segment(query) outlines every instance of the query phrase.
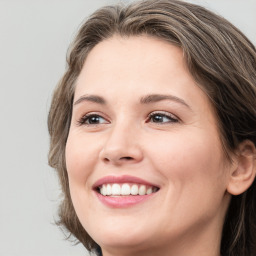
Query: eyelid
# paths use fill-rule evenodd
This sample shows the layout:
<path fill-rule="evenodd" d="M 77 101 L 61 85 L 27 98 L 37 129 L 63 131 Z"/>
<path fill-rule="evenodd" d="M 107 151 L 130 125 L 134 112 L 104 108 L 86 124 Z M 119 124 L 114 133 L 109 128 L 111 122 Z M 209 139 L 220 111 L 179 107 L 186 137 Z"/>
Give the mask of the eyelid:
<path fill-rule="evenodd" d="M 105 124 L 110 123 L 109 119 L 106 115 L 101 112 L 89 112 L 80 116 L 76 122 L 77 126 L 82 126 L 84 125 L 89 127 L 97 126 Z M 155 115 L 161 115 L 166 117 L 170 119 L 170 121 L 164 122 L 155 122 L 155 124 L 162 125 L 167 124 L 180 122 L 180 119 L 175 115 L 169 112 L 165 111 L 162 111 L 158 110 L 160 111 L 155 111 L 151 112 L 147 115 L 146 122 L 147 123 L 151 122 L 151 118 Z M 90 124 L 86 123 L 87 119 L 93 116 L 97 116 L 105 120 L 106 122 L 101 123 L 97 123 L 93 124 L 93 123 Z"/>
<path fill-rule="evenodd" d="M 103 123 L 95 124 L 86 124 L 86 119 L 87 119 L 93 116 L 97 116 L 104 119 L 105 121 L 106 119 L 106 123 L 110 123 L 109 118 L 104 115 L 103 113 L 99 112 L 90 112 L 86 113 L 80 116 L 76 122 L 78 126 L 83 126 L 81 125 L 90 126 L 95 126 L 100 125 Z"/>
<path fill-rule="evenodd" d="M 180 122 L 181 120 L 175 115 L 169 112 L 165 111 L 154 111 L 150 113 L 147 117 L 147 122 L 149 122 L 149 119 L 155 115 L 157 115 L 157 114 L 165 116 L 169 118 L 174 122 Z M 170 122 L 165 122 L 168 123 Z"/>

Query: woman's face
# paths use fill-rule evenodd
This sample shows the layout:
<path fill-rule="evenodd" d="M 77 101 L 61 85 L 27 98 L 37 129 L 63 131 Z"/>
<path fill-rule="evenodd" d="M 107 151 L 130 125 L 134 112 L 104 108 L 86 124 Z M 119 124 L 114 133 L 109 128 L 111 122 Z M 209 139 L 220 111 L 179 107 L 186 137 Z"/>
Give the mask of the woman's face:
<path fill-rule="evenodd" d="M 89 234 L 102 248 L 105 253 L 117 250 L 142 250 L 160 248 L 172 250 L 178 255 L 185 255 L 186 250 L 201 252 L 219 243 L 224 217 L 230 197 L 226 193 L 230 167 L 224 156 L 213 110 L 206 96 L 197 85 L 187 69 L 181 49 L 166 42 L 145 36 L 124 38 L 115 36 L 96 45 L 90 53 L 78 78 L 75 93 L 72 119 L 66 147 L 66 161 L 72 199 L 77 214 L 83 226 Z"/>

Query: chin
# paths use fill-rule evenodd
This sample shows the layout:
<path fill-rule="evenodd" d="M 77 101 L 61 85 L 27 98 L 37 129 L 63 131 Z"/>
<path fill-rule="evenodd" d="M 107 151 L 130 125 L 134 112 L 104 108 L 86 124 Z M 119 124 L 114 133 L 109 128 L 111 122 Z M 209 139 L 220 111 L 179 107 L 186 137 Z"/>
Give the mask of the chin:
<path fill-rule="evenodd" d="M 117 248 L 122 248 L 131 247 L 135 248 L 144 247 L 149 247 L 149 244 L 153 241 L 153 237 L 150 231 L 145 228 L 143 224 L 141 225 L 135 222 L 122 219 L 118 220 L 118 217 L 111 222 L 107 223 L 98 223 L 96 229 L 93 225 L 93 233 L 88 232 L 94 240 L 101 246 Z"/>

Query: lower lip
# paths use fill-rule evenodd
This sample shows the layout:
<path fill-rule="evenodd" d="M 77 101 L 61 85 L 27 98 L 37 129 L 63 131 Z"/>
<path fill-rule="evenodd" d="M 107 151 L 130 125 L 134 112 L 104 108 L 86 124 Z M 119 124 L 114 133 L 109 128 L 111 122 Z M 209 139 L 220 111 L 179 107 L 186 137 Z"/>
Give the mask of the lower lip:
<path fill-rule="evenodd" d="M 124 208 L 133 206 L 144 202 L 152 197 L 155 193 L 154 193 L 147 195 L 126 196 L 114 196 L 116 197 L 110 196 L 104 196 L 97 192 L 95 192 L 99 200 L 104 204 L 110 207 L 117 208 Z"/>

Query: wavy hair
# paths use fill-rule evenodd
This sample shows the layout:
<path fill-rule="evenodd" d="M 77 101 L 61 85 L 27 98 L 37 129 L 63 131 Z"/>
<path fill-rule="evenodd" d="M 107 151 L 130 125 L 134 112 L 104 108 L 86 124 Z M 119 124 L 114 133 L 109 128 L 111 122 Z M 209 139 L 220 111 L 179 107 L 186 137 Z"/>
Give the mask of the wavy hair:
<path fill-rule="evenodd" d="M 63 199 L 59 208 L 59 225 L 65 228 L 68 234 L 73 236 L 89 250 L 101 255 L 100 247 L 88 234 L 79 221 L 74 209 L 71 199 L 65 160 L 65 147 L 68 135 L 72 111 L 72 106 L 76 80 L 82 68 L 88 54 L 95 45 L 116 34 L 125 37 L 146 35 L 164 40 L 179 47 L 183 50 L 185 60 L 189 70 L 201 88 L 206 94 L 215 110 L 218 121 L 220 134 L 224 151 L 229 159 L 230 152 L 234 152 L 239 143 L 245 140 L 251 140 L 256 146 L 256 51 L 254 45 L 235 27 L 225 19 L 199 6 L 176 0 L 146 0 L 125 5 L 119 5 L 103 7 L 91 15 L 82 25 L 69 50 L 67 57 L 67 68 L 65 73 L 54 92 L 48 118 L 48 126 L 50 138 L 49 164 L 57 170 L 63 194 Z M 227 213 L 222 235 L 221 252 L 223 256 L 256 256 L 256 187 L 255 180 L 251 187 L 241 195 L 233 196 Z"/>

